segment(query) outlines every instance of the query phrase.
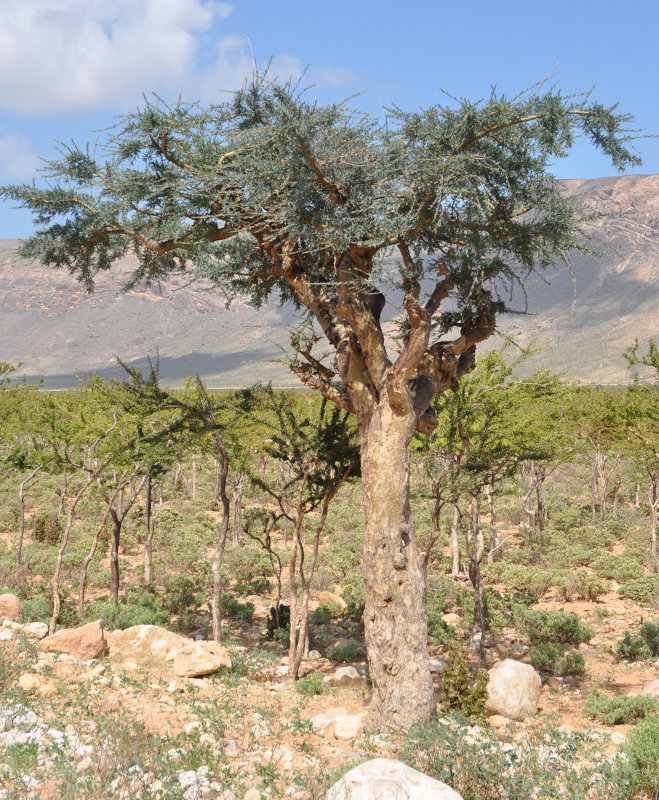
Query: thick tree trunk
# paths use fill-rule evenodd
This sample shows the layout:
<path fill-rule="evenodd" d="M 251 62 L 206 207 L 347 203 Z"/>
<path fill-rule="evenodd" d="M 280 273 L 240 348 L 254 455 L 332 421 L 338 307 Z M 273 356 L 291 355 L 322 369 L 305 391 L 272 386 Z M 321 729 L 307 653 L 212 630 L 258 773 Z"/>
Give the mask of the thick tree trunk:
<path fill-rule="evenodd" d="M 370 419 L 360 421 L 362 479 L 365 509 L 363 568 L 365 583 L 365 632 L 373 691 L 368 720 L 370 730 L 408 730 L 411 726 L 429 719 L 436 708 L 427 652 L 427 626 L 424 603 L 425 583 L 415 538 L 409 500 L 410 463 L 408 449 L 416 424 L 413 416 L 396 416 L 385 400 L 381 400 Z"/>

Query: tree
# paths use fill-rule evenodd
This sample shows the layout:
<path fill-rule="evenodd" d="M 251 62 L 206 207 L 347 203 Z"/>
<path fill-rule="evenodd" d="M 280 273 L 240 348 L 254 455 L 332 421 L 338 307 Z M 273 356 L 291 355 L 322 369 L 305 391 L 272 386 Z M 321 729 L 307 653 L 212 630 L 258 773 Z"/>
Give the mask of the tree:
<path fill-rule="evenodd" d="M 68 270 L 92 289 L 95 274 L 132 252 L 139 263 L 128 285 L 184 271 L 210 279 L 230 297 L 245 293 L 258 305 L 274 294 L 306 310 L 331 348 L 328 363 L 312 338 L 297 338 L 297 359 L 292 367 L 304 383 L 358 418 L 366 515 L 363 558 L 365 585 L 365 629 L 373 691 L 369 727 L 406 729 L 433 714 L 434 692 L 428 665 L 423 573 L 418 554 L 409 505 L 409 445 L 415 430 L 430 431 L 436 423 L 429 406 L 434 395 L 453 386 L 473 367 L 476 345 L 494 333 L 497 315 L 506 310 L 507 291 L 531 272 L 565 259 L 572 249 L 588 249 L 583 234 L 584 219 L 547 171 L 552 160 L 567 154 L 578 133 L 587 137 L 620 168 L 641 162 L 630 148 L 629 116 L 591 101 L 587 94 L 569 95 L 539 86 L 510 99 L 494 90 L 485 101 L 456 100 L 413 113 L 392 107 L 381 121 L 341 103 L 323 106 L 293 85 L 274 82 L 258 74 L 224 103 L 203 109 L 194 104 L 153 102 L 125 117 L 96 149 L 63 146 L 60 158 L 49 163 L 50 187 L 6 186 L 1 195 L 33 210 L 41 229 L 22 246 L 22 255 Z M 394 352 L 383 325 L 384 291 L 394 285 L 403 296 L 398 353 Z"/>

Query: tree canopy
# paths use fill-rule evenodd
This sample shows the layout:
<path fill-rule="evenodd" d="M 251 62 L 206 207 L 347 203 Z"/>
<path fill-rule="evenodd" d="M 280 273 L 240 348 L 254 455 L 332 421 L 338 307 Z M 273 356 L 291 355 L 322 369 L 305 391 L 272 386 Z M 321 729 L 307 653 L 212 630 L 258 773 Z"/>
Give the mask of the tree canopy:
<path fill-rule="evenodd" d="M 49 188 L 6 186 L 2 194 L 33 210 L 40 230 L 23 245 L 23 254 L 71 271 L 91 289 L 95 274 L 130 252 L 138 257 L 132 282 L 158 279 L 178 270 L 209 278 L 231 297 L 243 292 L 260 304 L 274 292 L 279 299 L 290 299 L 313 314 L 336 353 L 333 365 L 320 363 L 309 342 L 297 342 L 299 355 L 295 370 L 304 382 L 352 412 L 377 402 L 386 385 L 393 403 L 422 417 L 433 394 L 450 386 L 472 365 L 475 345 L 493 333 L 497 313 L 505 311 L 511 285 L 587 246 L 582 217 L 547 170 L 555 159 L 566 155 L 577 136 L 584 136 L 610 156 L 618 170 L 640 161 L 631 147 L 630 116 L 591 101 L 588 94 L 567 95 L 540 85 L 510 99 L 494 90 L 484 101 L 456 99 L 412 113 L 391 107 L 381 119 L 361 112 L 346 102 L 322 106 L 295 85 L 275 83 L 262 74 L 226 102 L 205 108 L 181 102 L 171 105 L 157 100 L 124 117 L 93 147 L 61 146 L 61 158 L 48 163 Z M 388 286 L 404 291 L 401 353 L 394 363 L 380 319 Z"/>

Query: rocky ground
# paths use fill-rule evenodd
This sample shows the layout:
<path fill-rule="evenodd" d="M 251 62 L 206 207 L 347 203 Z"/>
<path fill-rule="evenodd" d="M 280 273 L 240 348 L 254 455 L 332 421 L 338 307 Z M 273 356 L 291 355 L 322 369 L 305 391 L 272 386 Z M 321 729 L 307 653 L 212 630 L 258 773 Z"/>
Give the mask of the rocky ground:
<path fill-rule="evenodd" d="M 406 744 L 400 736 L 371 736 L 363 731 L 370 690 L 365 677 L 365 662 L 340 666 L 312 651 L 302 666 L 302 676 L 313 674 L 311 686 L 289 683 L 283 646 L 265 639 L 263 606 L 256 615 L 256 623 L 229 632 L 223 645 L 187 638 L 155 626 L 137 626 L 124 631 L 105 631 L 101 621 L 47 636 L 44 623 L 24 624 L 5 618 L 0 629 L 2 671 L 0 798 L 112 797 L 123 798 L 177 797 L 257 800 L 262 795 L 300 800 L 316 800 L 347 767 L 373 757 L 395 757 Z M 587 690 L 596 685 L 613 694 L 659 694 L 659 662 L 626 663 L 614 660 L 613 647 L 625 630 L 639 627 L 643 611 L 611 594 L 598 603 L 565 604 L 561 608 L 578 612 L 596 631 L 590 643 L 579 647 L 588 668 L 584 679 L 542 678 L 524 661 L 528 646 L 514 630 L 504 630 L 488 643 L 487 656 L 490 669 L 488 722 L 500 743 L 515 747 L 550 718 L 565 731 L 591 730 L 611 757 L 626 740 L 626 726 L 605 727 L 585 715 L 583 707 Z M 363 649 L 358 624 L 338 620 L 331 625 L 334 641 L 353 641 Z M 431 648 L 431 668 L 439 691 L 446 662 L 444 648 Z M 0 612 L 19 615 L 6 594 Z M 458 624 L 458 615 L 445 615 L 449 624 Z"/>

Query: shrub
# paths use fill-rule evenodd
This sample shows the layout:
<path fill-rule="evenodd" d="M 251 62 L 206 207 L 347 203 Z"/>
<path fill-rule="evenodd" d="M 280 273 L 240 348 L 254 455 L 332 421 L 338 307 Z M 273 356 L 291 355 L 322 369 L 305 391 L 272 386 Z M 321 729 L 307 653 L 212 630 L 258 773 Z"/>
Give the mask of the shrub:
<path fill-rule="evenodd" d="M 234 591 L 238 594 L 242 596 L 254 594 L 267 594 L 271 589 L 271 585 L 269 580 L 263 576 L 258 576 L 250 580 L 244 581 L 238 581 L 234 586 Z"/>
<path fill-rule="evenodd" d="M 466 716 L 472 716 L 480 719 L 484 717 L 485 703 L 487 699 L 487 685 L 489 678 L 487 671 L 482 669 L 478 670 L 475 682 L 472 686 L 471 676 L 466 665 L 467 653 L 465 646 L 455 638 L 448 645 L 449 662 L 445 668 L 443 674 L 442 694 L 440 704 L 443 711 L 458 711 Z"/>
<path fill-rule="evenodd" d="M 306 696 L 311 696 L 320 694 L 324 692 L 326 688 L 323 673 L 319 672 L 313 672 L 295 681 L 295 687 L 300 693 Z"/>
<path fill-rule="evenodd" d="M 330 622 L 340 614 L 340 609 L 333 605 L 324 604 L 320 606 L 311 613 L 310 620 L 313 624 L 320 625 L 326 624 Z"/>
<path fill-rule="evenodd" d="M 564 647 L 557 643 L 546 643 L 540 645 L 532 652 L 530 660 L 536 670 L 552 675 L 569 676 L 581 676 L 585 674 L 585 663 L 582 654 L 566 653 Z"/>
<path fill-rule="evenodd" d="M 655 621 L 649 621 L 644 623 L 639 630 L 639 634 L 646 642 L 652 657 L 659 656 L 659 620 Z"/>
<path fill-rule="evenodd" d="M 634 636 L 629 631 L 625 631 L 623 638 L 617 644 L 615 649 L 616 657 L 621 660 L 625 660 L 634 662 L 646 659 L 651 655 L 647 642 L 640 636 Z"/>
<path fill-rule="evenodd" d="M 241 603 L 237 601 L 234 595 L 228 592 L 223 592 L 221 601 L 222 609 L 225 615 L 243 621 L 250 619 L 254 611 L 255 606 L 252 602 Z"/>
<path fill-rule="evenodd" d="M 414 729 L 407 738 L 402 759 L 431 777 L 447 783 L 466 800 L 530 800 L 579 800 L 601 798 L 609 800 L 630 800 L 625 779 L 616 765 L 608 761 L 602 741 L 591 735 L 562 731 L 554 727 L 526 731 L 523 739 L 511 747 L 503 748 L 497 740 L 497 732 L 484 726 L 476 733 L 466 720 L 441 718 Z"/>
<path fill-rule="evenodd" d="M 554 642 L 577 645 L 583 642 L 589 642 L 593 634 L 593 630 L 582 622 L 578 616 L 571 612 L 567 613 L 560 611 L 538 611 L 517 606 L 517 611 L 521 610 L 521 626 L 528 636 L 532 644 L 536 645 Z"/>
<path fill-rule="evenodd" d="M 624 749 L 629 759 L 629 764 L 632 771 L 632 787 L 636 789 L 647 793 L 649 797 L 659 797 L 659 716 L 652 714 L 630 731 L 627 744 Z"/>
<path fill-rule="evenodd" d="M 360 603 L 358 604 L 353 601 L 350 601 L 342 612 L 341 616 L 344 619 L 363 624 L 363 619 L 365 607 L 364 603 Z"/>
<path fill-rule="evenodd" d="M 579 570 L 560 577 L 557 583 L 558 593 L 560 598 L 564 601 L 570 601 L 576 599 L 594 601 L 600 596 L 608 591 L 610 587 L 607 583 L 597 576 L 586 572 L 585 570 Z"/>
<path fill-rule="evenodd" d="M 658 710 L 659 702 L 656 697 L 649 695 L 625 695 L 608 697 L 595 688 L 588 696 L 584 708 L 587 714 L 608 725 L 631 724 Z"/>
<path fill-rule="evenodd" d="M 277 631 L 283 629 L 289 632 L 290 626 L 290 606 L 284 604 L 280 604 L 278 609 L 279 613 L 279 618 L 277 621 L 277 610 L 275 606 L 271 607 L 267 621 L 267 632 L 266 637 L 269 641 L 275 639 Z"/>
<path fill-rule="evenodd" d="M 166 609 L 173 614 L 180 614 L 186 611 L 190 606 L 199 607 L 206 600 L 206 582 L 203 575 L 191 575 L 183 574 L 178 576 L 165 579 L 165 589 L 164 604 Z"/>
<path fill-rule="evenodd" d="M 623 556 L 616 556 L 610 553 L 604 551 L 592 561 L 590 565 L 597 574 L 606 579 L 614 580 L 620 583 L 627 581 L 638 575 L 640 562 L 629 557 L 626 552 Z"/>
<path fill-rule="evenodd" d="M 50 545 L 57 545 L 62 532 L 61 522 L 57 513 L 53 513 L 48 515 L 40 515 L 35 517 L 33 533 L 33 539 L 38 542 Z"/>
<path fill-rule="evenodd" d="M 359 660 L 358 646 L 353 642 L 349 642 L 345 644 L 337 644 L 328 649 L 326 654 L 327 658 L 335 662 L 352 663 Z"/>
<path fill-rule="evenodd" d="M 659 575 L 655 574 L 653 575 L 644 575 L 638 578 L 630 580 L 623 584 L 618 592 L 624 597 L 631 599 L 640 605 L 652 606 L 659 602 Z"/>
<path fill-rule="evenodd" d="M 84 619 L 88 621 L 99 619 L 103 619 L 107 628 L 112 629 L 125 629 L 133 626 L 150 624 L 168 628 L 170 623 L 169 613 L 163 608 L 159 598 L 148 599 L 144 597 L 135 600 L 128 598 L 119 602 L 112 600 L 100 600 L 85 606 Z"/>

